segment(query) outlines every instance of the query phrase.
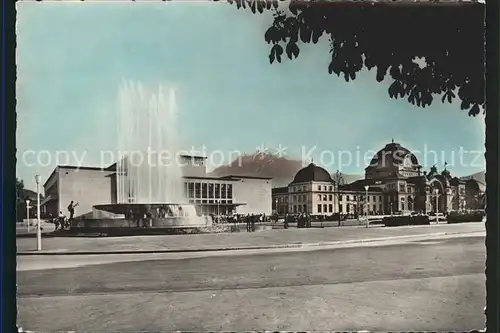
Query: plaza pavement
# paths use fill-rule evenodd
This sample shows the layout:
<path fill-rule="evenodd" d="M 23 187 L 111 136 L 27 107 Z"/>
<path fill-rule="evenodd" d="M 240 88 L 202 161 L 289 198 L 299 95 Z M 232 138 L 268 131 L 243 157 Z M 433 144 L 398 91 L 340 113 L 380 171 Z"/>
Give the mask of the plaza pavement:
<path fill-rule="evenodd" d="M 439 236 L 401 239 L 339 245 L 335 249 L 320 245 L 313 250 L 285 249 L 264 253 L 231 251 L 201 254 L 185 253 L 155 254 L 135 254 L 142 259 L 126 262 L 87 262 L 84 266 L 62 268 L 42 269 L 31 268 L 18 271 L 18 321 L 24 329 L 42 331 L 224 331 L 272 330 L 401 331 L 465 331 L 484 327 L 485 282 L 484 269 L 485 256 L 484 235 L 449 234 Z M 52 262 L 58 257 L 69 262 L 91 257 L 99 258 L 104 255 L 87 256 L 18 256 L 18 262 L 33 260 Z M 289 234 L 308 235 L 301 230 L 294 230 Z M 107 255 L 117 258 L 134 255 Z M 419 228 L 407 228 L 407 233 Z M 188 239 L 193 236 L 181 236 Z"/>
<path fill-rule="evenodd" d="M 369 228 L 358 226 L 349 227 L 273 230 L 250 233 L 245 232 L 235 233 L 183 235 L 138 236 L 118 237 L 52 237 L 43 239 L 43 251 L 36 252 L 36 239 L 28 238 L 17 238 L 17 255 L 61 254 L 65 253 L 74 255 L 81 254 L 147 253 L 234 250 L 275 248 L 302 247 L 306 245 L 329 245 L 341 243 L 363 242 L 397 238 L 408 238 L 429 235 L 462 234 L 473 233 L 485 235 L 484 223 L 463 223 L 459 224 L 447 224 L 424 226 L 392 227 L 373 226 Z"/>
<path fill-rule="evenodd" d="M 16 223 L 16 235 L 19 236 L 31 235 L 36 236 L 37 231 L 36 222 L 37 221 L 34 221 L 30 228 L 29 232 L 28 230 L 28 226 L 26 224 L 22 223 Z M 41 231 L 43 235 L 44 234 L 50 233 L 55 231 L 55 226 L 53 223 L 49 223 L 44 221 L 41 221 L 41 225 L 42 229 Z"/>

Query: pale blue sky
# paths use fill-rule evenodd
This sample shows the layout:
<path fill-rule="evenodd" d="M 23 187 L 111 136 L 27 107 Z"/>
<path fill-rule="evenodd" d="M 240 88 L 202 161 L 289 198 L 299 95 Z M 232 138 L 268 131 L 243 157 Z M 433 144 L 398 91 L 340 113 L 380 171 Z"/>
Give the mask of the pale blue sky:
<path fill-rule="evenodd" d="M 17 113 L 18 174 L 30 188 L 30 179 L 39 172 L 45 179 L 55 167 L 55 151 L 70 151 L 81 157 L 85 151 L 84 165 L 99 165 L 101 150 L 115 148 L 116 128 L 115 124 L 117 91 L 123 78 L 136 80 L 150 86 L 172 83 L 177 88 L 177 100 L 181 115 L 180 127 L 185 146 L 206 146 L 209 154 L 212 150 L 255 152 L 258 146 L 270 147 L 271 152 L 280 144 L 286 147 L 289 157 L 301 157 L 301 147 L 317 147 L 313 156 L 318 162 L 321 150 L 363 152 L 379 149 L 393 138 L 410 149 L 442 151 L 444 155 L 439 164 L 447 160 L 454 174 L 462 175 L 482 170 L 483 160 L 476 160 L 474 153 L 466 155 L 463 163 L 451 157 L 453 150 L 458 157 L 459 149 L 484 151 L 484 117 L 471 118 L 455 104 L 441 104 L 440 100 L 431 107 L 423 109 L 415 107 L 402 100 L 391 100 L 387 93 L 388 83 L 376 84 L 373 72 L 363 72 L 357 80 L 349 83 L 327 72 L 329 54 L 326 39 L 318 45 L 304 45 L 297 60 L 271 65 L 268 59 L 269 47 L 262 36 L 272 20 L 270 13 L 255 15 L 224 3 L 92 3 L 18 2 L 17 45 L 18 82 Z M 51 166 L 26 165 L 21 154 L 27 150 L 51 152 Z M 353 163 L 342 168 L 346 173 L 363 173 L 364 163 Z M 338 162 L 326 166 L 332 170 L 338 169 Z M 33 162 L 34 156 L 28 156 L 27 163 Z"/>

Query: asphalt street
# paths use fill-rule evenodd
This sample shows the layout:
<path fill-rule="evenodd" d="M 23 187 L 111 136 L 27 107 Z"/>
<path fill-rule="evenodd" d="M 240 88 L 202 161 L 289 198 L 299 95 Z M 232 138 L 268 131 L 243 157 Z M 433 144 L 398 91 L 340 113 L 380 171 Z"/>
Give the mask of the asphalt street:
<path fill-rule="evenodd" d="M 26 329 L 42 331 L 99 330 L 115 331 L 220 330 L 315 330 L 428 331 L 464 331 L 484 327 L 485 282 L 484 269 L 485 255 L 484 236 L 415 242 L 404 244 L 374 247 L 358 247 L 298 252 L 281 252 L 232 256 L 214 256 L 168 260 L 149 260 L 88 265 L 81 267 L 18 271 L 18 316 L 20 326 Z"/>

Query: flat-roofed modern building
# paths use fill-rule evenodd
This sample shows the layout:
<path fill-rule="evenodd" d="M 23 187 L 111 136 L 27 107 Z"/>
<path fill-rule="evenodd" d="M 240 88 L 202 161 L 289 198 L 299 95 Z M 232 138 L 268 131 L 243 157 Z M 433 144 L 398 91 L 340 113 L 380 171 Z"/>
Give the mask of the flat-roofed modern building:
<path fill-rule="evenodd" d="M 181 166 L 184 177 L 185 195 L 186 199 L 196 207 L 198 214 L 258 214 L 262 213 L 268 215 L 272 214 L 271 189 L 271 178 L 247 176 L 243 175 L 229 175 L 222 177 L 208 177 L 206 169 L 206 158 L 199 156 L 182 155 Z M 43 209 L 54 216 L 58 215 L 60 211 L 67 215 L 67 207 L 71 201 L 80 203 L 75 210 L 75 217 L 84 216 L 91 213 L 94 205 L 116 203 L 117 199 L 116 178 L 116 163 L 105 168 L 93 167 L 57 166 L 44 184 L 45 197 L 42 203 Z"/>

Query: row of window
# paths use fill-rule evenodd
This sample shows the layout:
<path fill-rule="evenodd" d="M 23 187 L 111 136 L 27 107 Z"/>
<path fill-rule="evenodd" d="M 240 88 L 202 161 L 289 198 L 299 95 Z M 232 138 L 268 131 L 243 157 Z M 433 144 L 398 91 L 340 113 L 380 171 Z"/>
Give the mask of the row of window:
<path fill-rule="evenodd" d="M 334 189 L 332 185 L 317 185 L 316 189 L 318 190 L 316 191 L 325 191 L 332 192 Z M 302 185 L 300 186 L 294 186 L 290 188 L 290 191 L 293 192 L 305 192 L 307 191 L 307 187 L 306 185 Z"/>
<path fill-rule="evenodd" d="M 307 202 L 307 198 L 305 194 L 301 195 L 293 195 L 292 198 L 292 202 Z"/>
<path fill-rule="evenodd" d="M 317 194 L 317 201 L 330 201 L 330 202 L 334 200 L 334 195 L 330 194 Z M 290 201 L 294 203 L 299 202 L 307 202 L 307 197 L 304 193 L 300 195 L 292 195 L 291 198 L 293 199 Z M 357 201 L 357 196 L 355 195 L 340 195 L 340 201 Z M 378 201 L 382 201 L 382 196 L 368 195 L 367 201 L 370 202 L 370 201 L 377 202 L 378 197 Z M 287 202 L 287 196 L 277 197 L 278 202 Z M 359 199 L 364 201 L 365 195 L 359 195 Z"/>
<path fill-rule="evenodd" d="M 192 204 L 199 204 L 197 205 L 204 204 L 219 204 L 217 205 L 232 204 L 233 202 L 233 200 L 225 200 L 219 199 L 215 200 L 211 199 L 206 199 L 200 200 L 202 199 L 198 199 L 194 200 L 192 199 L 188 201 Z"/>
<path fill-rule="evenodd" d="M 322 185 L 318 185 L 317 188 L 318 191 L 327 191 L 331 192 L 333 190 L 333 186 Z"/>
<path fill-rule="evenodd" d="M 331 204 L 327 205 L 327 204 L 320 205 L 322 204 L 318 204 L 317 209 L 317 213 L 333 213 L 333 205 Z M 310 213 L 307 208 L 307 205 L 303 204 L 305 205 L 293 205 L 292 208 L 292 212 L 295 213 Z"/>
<path fill-rule="evenodd" d="M 317 204 L 317 213 L 320 214 L 334 213 L 334 204 Z M 339 213 L 354 213 L 359 206 L 353 204 L 347 204 L 345 205 L 339 205 Z M 308 212 L 307 205 L 292 205 L 292 212 L 295 213 Z M 370 213 L 379 212 L 383 212 L 383 205 L 381 204 L 378 205 L 374 204 L 368 206 L 368 208 Z M 362 209 L 364 208 L 360 205 L 359 207 Z"/>
<path fill-rule="evenodd" d="M 189 199 L 233 199 L 233 184 L 215 183 L 186 182 L 185 185 L 186 197 Z"/>
<path fill-rule="evenodd" d="M 291 203 L 306 203 L 308 202 L 306 194 L 301 194 L 299 195 L 291 195 Z M 317 194 L 317 200 L 320 201 L 332 202 L 335 196 L 331 194 Z M 341 195 L 341 202 L 348 201 L 346 202 L 353 201 L 358 201 L 358 195 Z M 382 196 L 372 195 L 368 195 L 367 202 L 374 202 L 372 203 L 381 202 L 383 200 Z M 289 199 L 288 200 L 288 196 L 280 196 L 275 198 L 275 202 L 282 203 L 287 203 Z M 397 196 L 392 196 L 387 199 L 390 201 L 394 202 L 398 201 Z M 359 195 L 359 200 L 364 202 L 364 195 Z M 406 201 L 405 197 L 400 197 L 401 203 Z M 411 201 L 413 200 L 410 196 L 407 201 Z"/>
<path fill-rule="evenodd" d="M 358 206 L 354 204 L 348 204 L 345 206 L 345 210 L 344 211 L 344 206 L 342 205 L 339 206 L 339 212 L 342 213 L 354 213 L 356 210 Z M 383 205 L 381 204 L 378 205 L 378 210 L 376 204 L 372 204 L 374 205 L 368 205 L 369 213 L 372 214 L 376 212 L 383 212 Z M 363 206 L 361 204 L 359 207 L 364 210 Z"/>
<path fill-rule="evenodd" d="M 317 212 L 320 213 L 333 213 L 333 206 L 332 204 L 326 205 L 328 204 L 318 204 L 317 207 Z"/>
<path fill-rule="evenodd" d="M 288 197 L 286 196 L 280 196 L 275 198 L 275 202 L 277 201 L 279 203 L 287 203 L 288 201 Z"/>

